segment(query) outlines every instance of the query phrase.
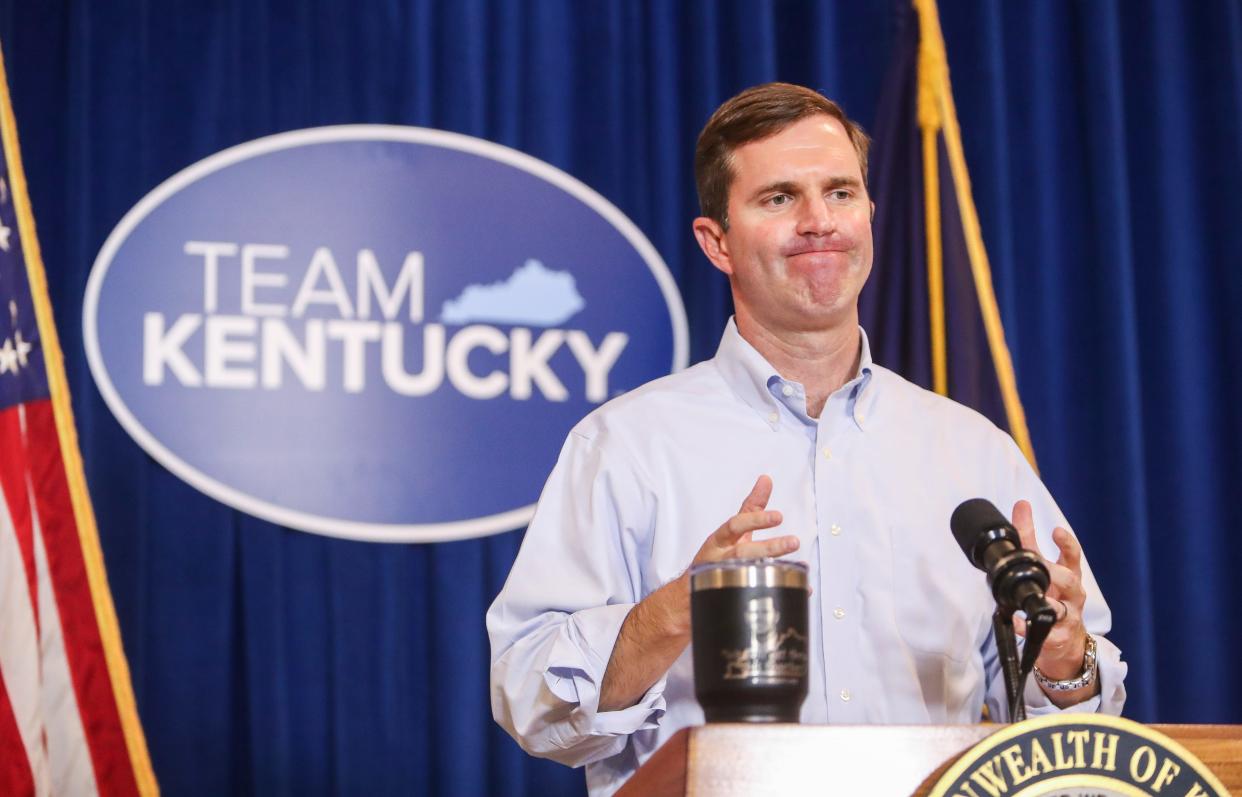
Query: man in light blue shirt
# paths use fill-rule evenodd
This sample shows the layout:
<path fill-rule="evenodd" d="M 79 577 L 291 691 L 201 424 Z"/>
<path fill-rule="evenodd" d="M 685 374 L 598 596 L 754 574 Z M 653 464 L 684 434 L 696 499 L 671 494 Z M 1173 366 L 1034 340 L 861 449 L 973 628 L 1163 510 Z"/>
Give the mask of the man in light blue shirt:
<path fill-rule="evenodd" d="M 793 555 L 810 565 L 811 689 L 801 715 L 805 723 L 974 723 L 986 705 L 994 718 L 1006 716 L 1005 693 L 990 622 L 994 604 L 983 576 L 966 561 L 947 528 L 951 512 L 963 500 L 981 495 L 1012 511 L 1025 546 L 1047 556 L 1053 582 L 1048 594 L 1062 610 L 1024 695 L 1030 715 L 1063 710 L 1121 713 L 1126 666 L 1107 638 L 1111 616 L 1067 522 L 1012 440 L 976 412 L 917 387 L 871 361 L 867 338 L 858 325 L 857 298 L 872 266 L 871 205 L 865 186 L 867 138 L 835 104 L 807 88 L 767 83 L 721 105 L 700 136 L 695 167 L 703 213 L 693 232 L 709 260 L 730 278 L 736 312 L 713 359 L 630 392 L 595 411 L 573 429 L 551 474 L 508 581 L 488 613 L 494 716 L 527 751 L 575 766 L 585 764 L 591 794 L 610 795 L 677 729 L 704 721 L 694 697 L 689 643 L 689 564 L 732 558 Z"/>

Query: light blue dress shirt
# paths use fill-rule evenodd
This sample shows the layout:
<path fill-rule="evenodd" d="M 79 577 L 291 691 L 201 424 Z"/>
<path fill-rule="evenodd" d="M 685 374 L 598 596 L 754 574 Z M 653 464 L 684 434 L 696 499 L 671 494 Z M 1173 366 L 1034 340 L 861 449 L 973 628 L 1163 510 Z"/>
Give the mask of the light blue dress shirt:
<path fill-rule="evenodd" d="M 643 386 L 599 408 L 573 429 L 548 480 L 510 576 L 486 617 L 492 648 L 492 702 L 495 719 L 529 752 L 575 766 L 586 764 L 591 795 L 611 795 L 675 730 L 704 722 L 694 692 L 689 649 L 634 707 L 610 712 L 597 711 L 599 687 L 621 624 L 634 604 L 684 571 L 708 535 L 737 511 L 760 474 L 770 474 L 775 485 L 767 508 L 783 512 L 782 526 L 757 536 L 797 535 L 801 548 L 789 557 L 810 565 L 811 686 L 800 717 L 804 723 L 873 724 L 973 724 L 986 704 L 994 719 L 1007 716 L 1004 685 L 991 632 L 994 604 L 983 575 L 968 563 L 947 527 L 953 509 L 966 498 L 986 497 L 1007 513 L 1019 498 L 1031 501 L 1042 553 L 1053 561 L 1059 556 L 1050 531 L 1068 523 L 1011 438 L 974 411 L 913 385 L 872 361 L 864 333 L 859 374 L 829 397 L 818 420 L 807 416 L 803 385 L 783 379 L 729 322 L 715 358 Z M 1111 615 L 1084 558 L 1085 624 L 1097 639 L 1101 694 L 1072 710 L 1121 713 L 1126 667 L 1117 648 L 1104 638 Z M 1025 694 L 1030 716 L 1058 711 L 1031 679 Z"/>

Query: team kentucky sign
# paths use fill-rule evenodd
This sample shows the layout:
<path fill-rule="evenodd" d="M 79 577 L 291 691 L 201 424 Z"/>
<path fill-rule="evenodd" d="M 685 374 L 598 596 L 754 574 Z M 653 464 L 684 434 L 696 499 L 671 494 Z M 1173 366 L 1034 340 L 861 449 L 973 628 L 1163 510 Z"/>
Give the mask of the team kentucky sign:
<path fill-rule="evenodd" d="M 130 211 L 108 238 L 91 272 L 83 311 L 88 362 L 104 399 L 129 434 L 160 463 L 208 495 L 255 516 L 316 533 L 382 541 L 432 541 L 483 535 L 523 526 L 566 433 L 579 418 L 610 397 L 686 364 L 688 335 L 677 287 L 651 244 L 621 212 L 576 179 L 532 157 L 486 141 L 439 131 L 393 126 L 343 126 L 297 131 L 257 140 L 213 155 L 167 180 Z"/>

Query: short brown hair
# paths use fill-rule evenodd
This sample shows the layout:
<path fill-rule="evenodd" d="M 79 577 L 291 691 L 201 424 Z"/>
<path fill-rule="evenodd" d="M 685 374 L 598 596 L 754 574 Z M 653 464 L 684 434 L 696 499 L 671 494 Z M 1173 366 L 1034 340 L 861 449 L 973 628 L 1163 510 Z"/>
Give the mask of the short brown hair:
<path fill-rule="evenodd" d="M 839 105 L 818 92 L 805 87 L 786 83 L 772 82 L 746 89 L 721 105 L 708 121 L 698 138 L 695 154 L 695 176 L 702 215 L 714 220 L 724 228 L 728 228 L 728 195 L 734 176 L 731 163 L 733 151 L 742 145 L 777 134 L 794 122 L 821 113 L 836 119 L 843 125 L 856 151 L 864 181 L 867 176 L 867 160 L 870 141 L 861 126 L 849 119 Z"/>

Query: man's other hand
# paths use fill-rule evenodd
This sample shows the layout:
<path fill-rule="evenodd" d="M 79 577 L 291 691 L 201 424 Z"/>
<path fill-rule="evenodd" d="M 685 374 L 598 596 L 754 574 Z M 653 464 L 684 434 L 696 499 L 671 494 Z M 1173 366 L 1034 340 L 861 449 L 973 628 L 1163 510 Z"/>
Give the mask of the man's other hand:
<path fill-rule="evenodd" d="M 1018 501 L 1013 508 L 1012 522 L 1019 534 L 1023 548 L 1039 553 L 1049 572 L 1051 582 L 1045 597 L 1059 610 L 1057 621 L 1045 641 L 1035 666 L 1048 678 L 1054 680 L 1068 680 L 1078 677 L 1083 671 L 1087 634 L 1083 619 L 1086 597 L 1082 583 L 1081 548 L 1073 534 L 1063 527 L 1054 528 L 1052 537 L 1059 550 L 1058 559 L 1054 562 L 1043 557 L 1038 548 L 1031 506 L 1027 501 Z M 1060 692 L 1048 695 L 1056 704 L 1063 707 L 1081 702 L 1099 691 L 1098 679 L 1093 685 L 1074 692 Z M 1026 624 L 1021 617 L 1014 617 L 1016 632 L 1025 636 Z"/>

